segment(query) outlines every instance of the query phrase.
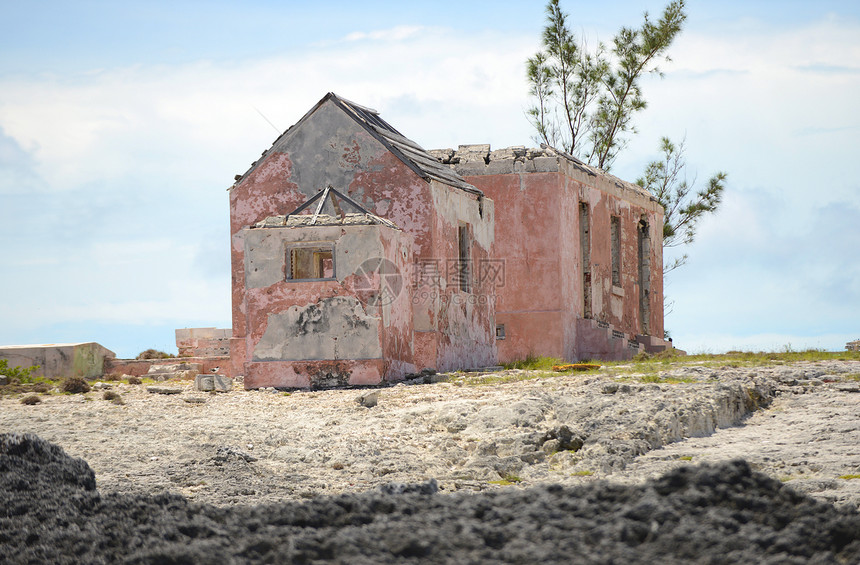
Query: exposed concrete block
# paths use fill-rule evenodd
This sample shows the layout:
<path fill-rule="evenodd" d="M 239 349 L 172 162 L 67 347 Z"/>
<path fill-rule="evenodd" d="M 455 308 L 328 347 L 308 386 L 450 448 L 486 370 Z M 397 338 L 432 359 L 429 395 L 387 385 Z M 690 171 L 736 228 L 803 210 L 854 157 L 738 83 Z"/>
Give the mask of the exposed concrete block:
<path fill-rule="evenodd" d="M 220 392 L 228 392 L 232 390 L 233 384 L 233 380 L 229 377 L 222 375 L 215 374 L 213 376 L 214 390 Z"/>
<path fill-rule="evenodd" d="M 514 172 L 519 163 L 519 162 L 512 159 L 503 159 L 492 161 L 485 167 L 484 174 L 505 174 Z"/>
<path fill-rule="evenodd" d="M 473 145 L 460 145 L 457 152 L 460 159 L 460 163 L 477 162 L 486 163 L 489 157 L 490 149 L 490 144 L 477 144 Z"/>
<path fill-rule="evenodd" d="M 214 375 L 198 374 L 195 378 L 194 388 L 198 391 L 202 391 L 206 392 L 215 390 L 215 379 Z"/>
<path fill-rule="evenodd" d="M 558 158 L 554 157 L 538 157 L 532 160 L 535 167 L 535 172 L 555 172 L 559 170 L 558 162 Z"/>
<path fill-rule="evenodd" d="M 199 373 L 203 372 L 203 363 L 194 363 L 181 362 L 177 363 L 152 364 L 147 373 L 174 373 L 184 371 Z"/>
<path fill-rule="evenodd" d="M 455 172 L 463 176 L 470 175 L 483 175 L 487 174 L 487 164 L 482 160 L 474 160 L 476 161 L 461 162 L 454 167 Z"/>
<path fill-rule="evenodd" d="M 490 153 L 489 158 L 491 163 L 497 160 L 512 160 L 518 158 L 522 158 L 526 156 L 526 150 L 525 146 L 514 146 L 495 150 Z"/>
<path fill-rule="evenodd" d="M 176 329 L 175 334 L 176 340 L 193 339 L 228 339 L 231 337 L 232 329 L 221 329 L 213 327 L 207 327 L 205 328 L 192 328 Z"/>

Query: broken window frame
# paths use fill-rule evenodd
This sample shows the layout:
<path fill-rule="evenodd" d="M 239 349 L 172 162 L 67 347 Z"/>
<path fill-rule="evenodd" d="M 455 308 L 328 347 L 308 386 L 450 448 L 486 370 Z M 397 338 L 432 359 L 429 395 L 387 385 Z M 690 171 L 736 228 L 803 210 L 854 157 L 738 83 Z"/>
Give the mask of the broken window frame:
<path fill-rule="evenodd" d="M 505 340 L 506 336 L 505 327 L 505 323 L 500 323 L 502 324 L 496 324 L 495 337 L 496 340 Z"/>
<path fill-rule="evenodd" d="M 621 217 L 613 214 L 610 218 L 610 242 L 611 264 L 611 279 L 613 287 L 622 287 L 622 282 L 621 271 L 622 267 L 621 254 Z"/>
<path fill-rule="evenodd" d="M 336 280 L 335 246 L 333 242 L 308 242 L 297 244 L 289 244 L 285 251 L 286 260 L 285 269 L 285 281 L 290 282 L 324 281 Z M 307 277 L 297 276 L 296 268 L 299 262 L 296 258 L 296 253 L 312 253 L 315 255 L 320 254 L 319 258 L 315 257 L 311 259 L 311 266 L 314 270 L 313 275 L 324 275 L 325 273 L 322 261 L 329 259 L 331 262 L 331 276 L 315 276 Z"/>

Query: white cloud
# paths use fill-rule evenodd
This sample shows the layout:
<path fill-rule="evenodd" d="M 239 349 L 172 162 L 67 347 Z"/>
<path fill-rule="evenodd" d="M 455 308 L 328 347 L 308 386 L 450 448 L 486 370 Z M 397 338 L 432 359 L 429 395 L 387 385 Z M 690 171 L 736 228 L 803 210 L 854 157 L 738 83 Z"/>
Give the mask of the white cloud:
<path fill-rule="evenodd" d="M 378 41 L 390 41 L 397 42 L 412 38 L 426 29 L 420 26 L 397 26 L 392 28 L 383 30 L 377 30 L 369 32 L 353 32 L 347 35 L 343 40 L 351 42 L 367 40 Z"/>

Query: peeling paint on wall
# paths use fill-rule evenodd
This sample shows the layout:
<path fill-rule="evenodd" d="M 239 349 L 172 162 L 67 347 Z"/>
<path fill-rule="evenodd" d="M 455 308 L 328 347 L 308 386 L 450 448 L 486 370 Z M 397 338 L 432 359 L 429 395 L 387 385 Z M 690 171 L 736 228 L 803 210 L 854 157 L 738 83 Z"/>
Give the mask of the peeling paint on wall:
<path fill-rule="evenodd" d="M 269 314 L 265 332 L 254 350 L 254 361 L 281 360 L 323 360 L 380 358 L 382 354 L 379 332 L 379 319 L 366 314 L 360 302 L 355 297 L 332 297 L 304 307 L 292 306 L 284 312 Z"/>
<path fill-rule="evenodd" d="M 637 232 L 640 221 L 659 234 L 663 210 L 647 192 L 551 149 L 511 148 L 491 151 L 488 144 L 427 153 L 396 131 L 374 112 L 329 94 L 279 139 L 231 188 L 233 315 L 232 361 L 238 374 L 246 371 L 246 386 L 333 386 L 345 383 L 371 384 L 425 367 L 447 370 L 485 366 L 537 353 L 574 359 L 584 354 L 628 355 L 641 331 L 662 334 L 662 247 Z M 376 225 L 289 226 L 275 222 L 250 228 L 265 217 L 287 214 L 329 184 L 403 230 L 385 230 Z M 402 279 L 393 293 L 387 270 L 373 267 L 384 260 L 396 266 Z M 496 342 L 495 324 L 505 324 L 506 338 Z M 584 220 L 588 222 L 588 240 L 580 243 Z M 617 228 L 611 229 L 611 216 L 617 217 Z M 659 347 L 660 338 L 645 337 Z"/>

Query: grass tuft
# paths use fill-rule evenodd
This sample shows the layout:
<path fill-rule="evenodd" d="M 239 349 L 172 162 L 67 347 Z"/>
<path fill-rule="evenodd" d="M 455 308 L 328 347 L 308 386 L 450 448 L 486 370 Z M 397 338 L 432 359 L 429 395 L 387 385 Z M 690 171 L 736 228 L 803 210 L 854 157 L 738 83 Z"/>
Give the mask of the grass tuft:
<path fill-rule="evenodd" d="M 516 475 L 507 473 L 500 476 L 503 477 L 499 480 L 493 481 L 488 481 L 492 484 L 503 486 L 507 486 L 514 485 L 520 483 L 523 479 Z"/>
<path fill-rule="evenodd" d="M 565 362 L 558 358 L 543 356 L 528 355 L 525 359 L 502 365 L 506 369 L 535 370 L 545 370 L 549 371 L 553 370 L 553 366 L 562 364 Z"/>
<path fill-rule="evenodd" d="M 575 363 L 571 364 L 552 365 L 552 370 L 558 372 L 585 371 L 601 369 L 601 365 L 597 364 L 587 363 Z"/>

